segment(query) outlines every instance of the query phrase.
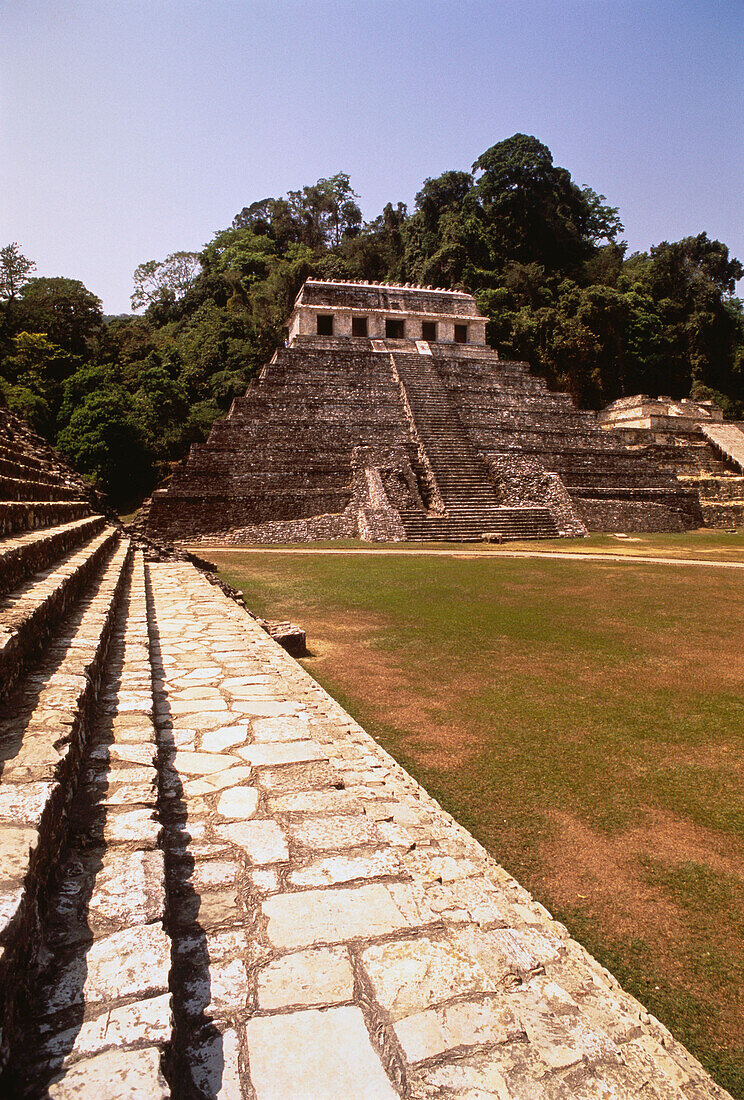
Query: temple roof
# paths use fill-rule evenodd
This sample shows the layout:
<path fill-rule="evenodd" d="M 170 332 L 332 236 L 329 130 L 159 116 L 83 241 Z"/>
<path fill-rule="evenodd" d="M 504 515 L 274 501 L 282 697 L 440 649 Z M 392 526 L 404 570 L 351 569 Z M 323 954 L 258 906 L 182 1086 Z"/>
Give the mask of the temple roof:
<path fill-rule="evenodd" d="M 307 279 L 299 293 L 295 305 L 339 309 L 397 311 L 408 313 L 438 314 L 482 319 L 473 295 L 463 292 L 411 285 L 366 283 L 361 282 Z"/>

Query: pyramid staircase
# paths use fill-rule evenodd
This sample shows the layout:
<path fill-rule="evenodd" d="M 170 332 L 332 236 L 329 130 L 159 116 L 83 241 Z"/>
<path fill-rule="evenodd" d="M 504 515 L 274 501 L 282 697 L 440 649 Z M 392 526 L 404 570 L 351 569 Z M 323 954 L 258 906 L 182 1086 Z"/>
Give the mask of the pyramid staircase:
<path fill-rule="evenodd" d="M 415 426 L 415 431 L 424 450 L 444 507 L 443 514 L 404 510 L 401 515 L 407 538 L 418 540 L 481 541 L 485 535 L 504 539 L 549 538 L 558 536 L 555 522 L 547 507 L 506 507 L 501 505 L 484 462 L 469 439 L 454 403 L 437 370 L 431 355 L 393 352 L 391 357 Z"/>
<path fill-rule="evenodd" d="M 0 1067 L 23 1020 L 19 1015 L 25 980 L 41 947 L 38 933 L 40 905 L 68 831 L 68 806 L 78 783 L 91 714 L 101 682 L 110 635 L 127 572 L 129 548 L 117 529 L 92 509 L 91 496 L 82 481 L 23 421 L 0 409 L 0 748 Z"/>
<path fill-rule="evenodd" d="M 701 428 L 703 434 L 723 456 L 736 466 L 740 471 L 744 472 L 744 432 L 737 424 L 727 423 L 708 424 L 702 423 Z"/>

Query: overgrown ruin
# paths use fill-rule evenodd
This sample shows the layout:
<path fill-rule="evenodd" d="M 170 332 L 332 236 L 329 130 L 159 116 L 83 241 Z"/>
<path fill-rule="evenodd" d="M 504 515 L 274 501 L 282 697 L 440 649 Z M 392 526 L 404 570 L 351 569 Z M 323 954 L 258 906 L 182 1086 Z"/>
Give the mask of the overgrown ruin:
<path fill-rule="evenodd" d="M 679 531 L 699 526 L 702 520 L 697 492 L 659 464 L 650 448 L 634 445 L 603 429 L 595 413 L 577 409 L 568 394 L 550 392 L 524 363 L 504 361 L 486 343 L 486 322 L 470 294 L 421 287 L 310 280 L 300 290 L 289 323 L 289 339 L 223 419 L 215 423 L 207 443 L 195 445 L 167 488 L 153 493 L 146 526 L 160 537 L 182 539 L 219 533 L 235 541 L 305 541 L 318 538 L 466 540 L 548 537 L 598 531 Z"/>

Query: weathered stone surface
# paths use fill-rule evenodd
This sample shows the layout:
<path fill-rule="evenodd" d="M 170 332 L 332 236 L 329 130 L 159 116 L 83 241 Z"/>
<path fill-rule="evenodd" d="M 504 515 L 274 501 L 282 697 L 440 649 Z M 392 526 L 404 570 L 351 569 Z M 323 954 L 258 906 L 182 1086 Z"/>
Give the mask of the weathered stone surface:
<path fill-rule="evenodd" d="M 356 795 L 348 791 L 324 788 L 319 790 L 309 790 L 284 794 L 270 794 L 267 798 L 267 810 L 272 813 L 319 813 L 324 814 L 359 813 L 360 803 Z"/>
<path fill-rule="evenodd" d="M 56 1033 L 44 1046 L 45 1053 L 74 1058 L 96 1054 L 111 1048 L 121 1049 L 145 1042 L 149 1044 L 167 1043 L 171 1033 L 171 994 L 163 995 L 107 1009 L 94 1018 L 83 1022 L 78 1030 L 73 1029 Z"/>
<path fill-rule="evenodd" d="M 288 861 L 289 855 L 285 834 L 279 825 L 272 821 L 255 820 L 247 822 L 238 822 L 216 825 L 214 831 L 216 836 L 241 848 L 254 864 L 268 864 Z"/>
<path fill-rule="evenodd" d="M 105 1097 L 109 1100 L 166 1100 L 171 1095 L 160 1068 L 160 1051 L 152 1046 L 132 1051 L 109 1051 L 80 1062 L 67 1071 L 63 1079 L 52 1084 L 49 1089 L 49 1097 L 53 1100 L 100 1100 Z"/>
<path fill-rule="evenodd" d="M 381 936 L 410 926 L 384 885 L 366 884 L 352 889 L 310 890 L 292 894 L 274 895 L 264 900 L 262 908 L 269 921 L 268 928 L 269 940 L 278 948 L 300 947 L 314 943 L 328 943 L 341 942 L 358 937 Z"/>
<path fill-rule="evenodd" d="M 515 1039 L 525 1034 L 519 1020 L 504 996 L 500 998 L 462 1001 L 406 1016 L 396 1023 L 395 1032 L 408 1060 L 413 1063 L 437 1056 L 447 1051 L 458 1048 L 473 1047 Z"/>
<path fill-rule="evenodd" d="M 27 869 L 29 852 L 30 847 L 35 846 L 38 834 L 35 828 L 28 826 L 15 826 L 5 823 L 0 831 L 0 889 L 14 888 Z"/>
<path fill-rule="evenodd" d="M 208 775 L 223 771 L 233 764 L 238 764 L 239 760 L 235 757 L 228 754 L 221 754 L 202 752 L 192 752 L 178 750 L 172 765 L 182 775 Z"/>
<path fill-rule="evenodd" d="M 248 735 L 248 727 L 244 725 L 233 725 L 209 731 L 203 734 L 200 747 L 202 752 L 218 752 L 246 742 Z"/>
<path fill-rule="evenodd" d="M 186 1060 L 188 1080 L 195 1096 L 208 1097 L 212 1100 L 239 1100 L 243 1094 L 241 1088 L 241 1076 L 239 1066 L 239 1040 L 236 1030 L 229 1028 L 222 1032 L 211 1030 L 205 1034 L 198 1034 L 186 1050 Z"/>
<path fill-rule="evenodd" d="M 362 961 L 380 1002 L 396 1020 L 454 997 L 483 992 L 493 987 L 486 973 L 470 955 L 449 939 L 437 941 L 420 936 L 415 939 L 396 941 L 370 947 L 362 953 Z"/>
<path fill-rule="evenodd" d="M 215 1017 L 240 1011 L 245 1008 L 248 994 L 248 984 L 244 960 L 237 958 L 219 962 L 210 962 L 208 972 L 200 972 L 186 979 L 184 983 L 184 1006 L 191 1015 L 196 1016 L 202 1013 Z"/>
<path fill-rule="evenodd" d="M 355 880 L 368 880 L 386 876 L 403 875 L 405 871 L 399 855 L 395 850 L 380 850 L 357 856 L 347 856 L 337 855 L 314 860 L 298 870 L 291 872 L 288 877 L 290 884 L 298 886 L 323 886 Z"/>
<path fill-rule="evenodd" d="M 255 742 L 259 743 L 266 742 L 288 742 L 306 739 L 308 735 L 308 722 L 304 717 L 294 716 L 287 716 L 278 718 L 263 718 L 254 720 L 252 724 L 252 731 Z"/>
<path fill-rule="evenodd" d="M 185 780 L 182 785 L 184 794 L 189 797 L 196 797 L 234 786 L 251 778 L 252 768 L 247 767 L 232 767 L 227 771 L 210 775 L 206 775 L 202 778 L 194 780 Z"/>
<path fill-rule="evenodd" d="M 87 954 L 76 953 L 71 960 L 59 969 L 45 995 L 45 1007 L 47 1011 L 57 1011 L 78 1003 L 94 1004 L 137 995 L 150 997 L 167 990 L 170 961 L 170 943 L 161 925 L 154 924 L 116 932 L 91 944 Z"/>
<path fill-rule="evenodd" d="M 18 785 L 6 783 L 0 787 L 0 819 L 22 825 L 37 825 L 54 785 L 50 782 L 44 783 L 27 783 Z M 0 825 L 0 828 L 5 829 L 5 825 Z"/>
<path fill-rule="evenodd" d="M 246 819 L 252 817 L 256 810 L 258 801 L 258 793 L 256 789 L 251 787 L 238 787 L 227 790 L 221 794 L 217 802 L 217 812 L 222 818 Z"/>
<path fill-rule="evenodd" d="M 164 878 L 163 855 L 160 850 L 115 854 L 106 858 L 103 866 L 96 877 L 95 884 L 88 906 L 90 920 L 92 927 L 101 922 L 116 922 L 122 924 L 144 924 L 162 918 L 164 907 Z"/>
<path fill-rule="evenodd" d="M 322 1097 L 327 1100 L 397 1100 L 399 1094 L 391 1085 L 371 1044 L 361 1011 L 353 1006 L 323 1010 L 312 1010 L 251 1019 L 245 1027 L 252 1083 L 258 1100 L 285 1100 L 289 1097 Z M 292 1051 L 292 1058 L 287 1057 L 287 1051 Z"/>
<path fill-rule="evenodd" d="M 365 816 L 335 815 L 323 817 L 310 817 L 298 823 L 291 823 L 287 828 L 293 841 L 313 850 L 333 850 L 367 845 L 380 844 L 381 838 L 375 823 Z"/>
<path fill-rule="evenodd" d="M 316 760 L 327 760 L 327 755 L 316 742 L 309 740 L 300 741 L 295 741 L 249 745 L 237 750 L 237 754 L 253 766 L 272 766 L 281 764 L 298 763 Z"/>
<path fill-rule="evenodd" d="M 347 953 L 342 949 L 319 948 L 315 950 L 304 951 L 284 956 L 262 969 L 258 976 L 258 1004 L 260 1009 L 268 1010 L 293 1006 L 307 1006 L 333 1004 L 352 1000 L 354 991 L 354 976 Z"/>
<path fill-rule="evenodd" d="M 149 809 L 139 809 L 126 812 L 120 812 L 107 816 L 103 830 L 103 837 L 106 844 L 124 841 L 136 842 L 142 845 L 156 846 L 160 832 L 160 826 L 153 811 Z"/>

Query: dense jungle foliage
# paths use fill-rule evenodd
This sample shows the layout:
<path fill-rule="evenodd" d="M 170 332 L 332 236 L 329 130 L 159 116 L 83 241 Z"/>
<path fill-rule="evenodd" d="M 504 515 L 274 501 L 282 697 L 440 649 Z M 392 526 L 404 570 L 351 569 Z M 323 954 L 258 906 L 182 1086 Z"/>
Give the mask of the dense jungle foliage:
<path fill-rule="evenodd" d="M 35 266 L 13 243 L 0 250 L 0 397 L 68 455 L 74 465 L 119 502 L 148 491 L 211 425 L 284 339 L 286 321 L 296 293 L 307 276 L 403 282 L 471 290 L 489 321 L 488 340 L 505 357 L 524 359 L 555 388 L 569 390 L 582 406 L 597 408 L 625 394 L 714 397 L 729 415 L 744 416 L 744 307 L 733 291 L 744 270 L 725 245 L 703 233 L 628 255 L 618 210 L 588 187 L 579 187 L 536 138 L 518 134 L 484 151 L 468 172 L 455 170 L 425 181 L 410 213 L 404 204 L 388 204 L 376 219 L 365 224 L 348 176 L 341 173 L 281 197 L 252 202 L 198 253 L 182 252 L 141 264 L 134 273 L 133 309 L 145 309 L 141 315 L 105 318 L 100 300 L 76 279 L 32 277 Z"/>

